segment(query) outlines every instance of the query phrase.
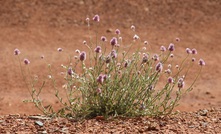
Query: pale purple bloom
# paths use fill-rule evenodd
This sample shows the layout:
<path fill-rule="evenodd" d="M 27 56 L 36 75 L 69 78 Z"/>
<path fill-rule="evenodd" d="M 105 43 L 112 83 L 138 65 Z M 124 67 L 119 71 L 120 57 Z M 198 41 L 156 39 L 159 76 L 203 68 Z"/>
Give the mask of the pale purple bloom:
<path fill-rule="evenodd" d="M 154 61 L 159 61 L 159 55 L 158 54 L 154 54 L 152 58 Z"/>
<path fill-rule="evenodd" d="M 91 20 L 87 17 L 86 20 L 88 22 Z"/>
<path fill-rule="evenodd" d="M 101 53 L 101 48 L 102 47 L 98 46 L 93 50 L 97 53 Z"/>
<path fill-rule="evenodd" d="M 128 65 L 128 61 L 125 61 L 124 65 L 125 69 Z"/>
<path fill-rule="evenodd" d="M 204 66 L 205 65 L 205 61 L 202 59 L 200 59 L 198 64 L 201 66 Z"/>
<path fill-rule="evenodd" d="M 164 71 L 166 72 L 164 73 L 171 74 L 171 70 L 169 69 L 168 69 Z"/>
<path fill-rule="evenodd" d="M 99 75 L 97 78 L 97 82 L 101 84 L 105 81 L 104 80 L 103 75 Z"/>
<path fill-rule="evenodd" d="M 148 41 L 144 41 L 144 45 L 148 45 Z"/>
<path fill-rule="evenodd" d="M 165 52 L 166 51 L 166 47 L 165 46 L 161 46 L 160 49 L 160 51 Z"/>
<path fill-rule="evenodd" d="M 80 50 L 76 49 L 75 52 L 79 54 L 80 52 Z"/>
<path fill-rule="evenodd" d="M 195 62 L 196 59 L 194 58 L 192 58 L 192 62 Z"/>
<path fill-rule="evenodd" d="M 62 52 L 64 50 L 62 48 L 58 48 L 57 50 L 58 52 Z"/>
<path fill-rule="evenodd" d="M 163 66 L 161 62 L 159 62 L 156 66 L 155 70 L 158 72 L 161 72 L 163 70 Z"/>
<path fill-rule="evenodd" d="M 71 67 L 70 67 L 67 72 L 70 76 L 73 74 L 73 71 Z"/>
<path fill-rule="evenodd" d="M 110 63 L 110 59 L 111 61 L 110 56 L 109 54 L 106 58 L 106 63 Z"/>
<path fill-rule="evenodd" d="M 142 63 L 144 63 L 148 62 L 148 58 L 149 58 L 148 54 L 144 53 L 143 56 Z"/>
<path fill-rule="evenodd" d="M 86 52 L 82 51 L 80 54 L 79 59 L 82 61 L 86 60 Z"/>
<path fill-rule="evenodd" d="M 174 54 L 170 54 L 170 57 L 173 58 L 174 56 Z"/>
<path fill-rule="evenodd" d="M 132 24 L 131 28 L 134 32 L 135 30 L 135 26 L 133 25 Z"/>
<path fill-rule="evenodd" d="M 117 39 L 118 38 L 114 37 L 110 40 L 110 44 L 113 46 L 115 46 L 117 43 Z"/>
<path fill-rule="evenodd" d="M 194 47 L 192 50 L 192 54 L 197 54 L 197 51 Z"/>
<path fill-rule="evenodd" d="M 88 43 L 84 40 L 83 43 L 85 45 Z"/>
<path fill-rule="evenodd" d="M 105 75 L 101 74 L 97 77 L 97 82 L 101 84 L 107 79 L 107 75 L 103 74 Z"/>
<path fill-rule="evenodd" d="M 100 20 L 100 19 L 99 15 L 95 15 L 93 18 L 94 21 L 99 22 Z"/>
<path fill-rule="evenodd" d="M 100 88 L 98 88 L 97 91 L 97 93 L 101 94 L 100 93 L 102 92 Z"/>
<path fill-rule="evenodd" d="M 107 41 L 106 37 L 105 36 L 101 36 L 101 41 L 104 41 L 102 42 Z"/>
<path fill-rule="evenodd" d="M 178 87 L 179 89 L 184 87 L 185 83 L 183 78 L 179 78 L 178 83 Z"/>
<path fill-rule="evenodd" d="M 186 50 L 187 54 L 191 54 L 192 52 L 190 48 L 186 48 Z"/>
<path fill-rule="evenodd" d="M 116 28 L 115 33 L 119 35 L 120 34 L 120 30 L 118 28 L 117 30 Z"/>
<path fill-rule="evenodd" d="M 14 51 L 14 55 L 19 55 L 20 54 L 20 50 L 16 48 Z"/>
<path fill-rule="evenodd" d="M 175 47 L 173 43 L 170 43 L 168 49 L 170 51 L 174 51 L 175 49 Z"/>
<path fill-rule="evenodd" d="M 41 55 L 41 59 L 44 59 L 44 55 Z"/>
<path fill-rule="evenodd" d="M 133 38 L 135 40 L 139 39 L 139 36 L 135 34 Z"/>
<path fill-rule="evenodd" d="M 29 63 L 30 65 L 30 61 L 28 59 L 24 59 L 24 64 L 28 65 Z"/>
<path fill-rule="evenodd" d="M 168 79 L 168 83 L 173 83 L 174 81 L 172 77 L 169 77 Z"/>
<path fill-rule="evenodd" d="M 178 38 L 174 39 L 178 42 L 180 41 L 180 38 Z"/>
<path fill-rule="evenodd" d="M 112 58 L 117 58 L 117 54 L 116 50 L 112 50 L 110 55 L 111 55 Z"/>

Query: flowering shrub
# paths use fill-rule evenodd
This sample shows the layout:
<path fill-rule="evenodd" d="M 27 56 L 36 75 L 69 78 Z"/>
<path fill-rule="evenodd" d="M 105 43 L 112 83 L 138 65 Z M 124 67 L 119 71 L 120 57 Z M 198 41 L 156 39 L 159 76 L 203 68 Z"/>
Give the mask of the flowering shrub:
<path fill-rule="evenodd" d="M 103 116 L 107 117 L 120 115 L 127 116 L 142 116 L 140 115 L 157 116 L 170 114 L 181 98 L 184 93 L 191 91 L 205 63 L 201 58 L 199 61 L 199 72 L 195 73 L 195 77 L 189 85 L 188 87 L 185 87 L 188 72 L 194 64 L 196 59 L 193 55 L 197 55 L 197 50 L 188 48 L 186 50 L 186 57 L 177 64 L 174 64 L 173 60 L 175 48 L 175 44 L 171 43 L 167 46 L 160 46 L 158 54 L 152 52 L 145 47 L 149 45 L 148 41 L 141 42 L 141 38 L 136 34 L 132 37 L 133 41 L 130 45 L 123 44 L 120 29 L 115 30 L 116 37 L 112 37 L 109 41 L 105 36 L 97 37 L 94 44 L 92 39 L 82 42 L 89 49 L 84 51 L 76 50 L 76 55 L 73 55 L 74 59 L 68 65 L 62 65 L 65 73 L 63 90 L 68 95 L 66 100 L 60 97 L 56 81 L 51 72 L 51 65 L 48 66 L 49 70 L 48 78 L 52 81 L 55 91 L 55 95 L 59 101 L 64 106 L 58 111 L 54 111 L 52 105 L 45 106 L 39 96 L 46 83 L 45 80 L 39 88 L 35 87 L 34 80 L 29 91 L 32 98 L 30 102 L 34 103 L 37 108 L 47 115 L 51 115 L 60 116 L 81 118 L 90 117 Z M 132 54 L 130 50 L 136 43 L 142 48 L 138 48 Z M 93 23 L 99 23 L 100 18 L 97 14 L 93 18 Z M 20 51 L 15 49 L 14 54 L 18 56 L 20 62 L 21 60 L 19 57 Z M 24 59 L 24 64 L 27 65 L 32 63 L 27 59 Z M 135 34 L 135 26 L 131 25 L 131 29 Z M 86 18 L 89 28 L 90 19 Z M 121 46 L 126 46 L 124 51 L 121 50 Z M 176 38 L 176 42 L 180 42 L 180 38 Z M 58 52 L 62 52 L 62 48 L 58 48 Z M 22 72 L 25 81 L 27 80 L 23 72 Z M 161 89 L 159 84 L 164 85 Z M 44 56 L 41 57 L 43 60 Z M 22 66 L 21 69 L 23 71 Z"/>

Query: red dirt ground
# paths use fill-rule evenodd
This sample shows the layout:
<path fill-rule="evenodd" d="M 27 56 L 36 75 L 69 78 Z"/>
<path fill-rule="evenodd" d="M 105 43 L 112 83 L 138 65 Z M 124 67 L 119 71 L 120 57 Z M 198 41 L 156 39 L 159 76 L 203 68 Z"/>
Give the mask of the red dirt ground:
<path fill-rule="evenodd" d="M 63 61 L 67 61 L 68 54 L 74 54 L 75 49 L 87 49 L 82 45 L 82 41 L 88 38 L 87 27 L 85 20 L 86 16 L 92 18 L 95 14 L 99 14 L 101 19 L 98 29 L 99 31 L 98 36 L 104 35 L 110 38 L 115 33 L 105 31 L 118 28 L 120 29 L 124 40 L 130 40 L 133 36 L 130 29 L 131 24 L 136 26 L 137 33 L 141 38 L 141 40 L 148 40 L 153 50 L 157 50 L 162 45 L 167 45 L 172 42 L 178 36 L 181 40 L 180 44 L 176 44 L 176 51 L 185 51 L 185 48 L 196 48 L 198 52 L 197 58 L 203 58 L 206 62 L 204 69 L 192 92 L 184 96 L 180 102 L 180 106 L 175 109 L 182 111 L 195 111 L 199 109 L 214 107 L 221 108 L 221 83 L 220 71 L 221 65 L 221 4 L 221 0 L 171 0 L 165 1 L 147 0 L 139 0 L 135 1 L 131 0 L 93 0 L 89 1 L 81 0 L 77 1 L 71 0 L 34 0 L 30 1 L 18 0 L 0 0 L 0 86 L 0 115 L 17 114 L 34 114 L 41 113 L 31 104 L 25 104 L 21 101 L 30 97 L 28 92 L 22 79 L 18 63 L 16 58 L 13 54 L 14 48 L 19 48 L 21 52 L 21 58 L 29 58 L 31 62 L 30 66 L 32 69 L 33 74 L 47 73 L 45 65 L 39 57 L 44 53 L 46 62 L 58 67 Z M 45 101 L 56 105 L 56 101 L 51 94 L 51 90 L 44 91 Z M 66 54 L 60 55 L 57 51 L 57 47 L 62 47 Z M 185 52 L 177 55 L 184 57 Z M 97 26 L 91 24 L 92 29 Z"/>

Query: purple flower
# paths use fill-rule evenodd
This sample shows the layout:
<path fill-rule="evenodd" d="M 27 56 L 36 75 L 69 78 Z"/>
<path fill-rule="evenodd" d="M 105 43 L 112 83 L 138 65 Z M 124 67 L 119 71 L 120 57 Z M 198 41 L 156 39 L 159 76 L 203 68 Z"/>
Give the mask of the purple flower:
<path fill-rule="evenodd" d="M 148 45 L 148 41 L 144 41 L 144 45 Z"/>
<path fill-rule="evenodd" d="M 180 89 L 184 87 L 185 83 L 183 78 L 179 78 L 178 83 L 178 88 Z"/>
<path fill-rule="evenodd" d="M 157 72 L 161 72 L 163 70 L 163 66 L 161 62 L 160 62 L 156 65 L 155 69 Z"/>
<path fill-rule="evenodd" d="M 125 69 L 128 65 L 128 61 L 125 61 L 124 65 Z"/>
<path fill-rule="evenodd" d="M 192 52 L 190 48 L 186 48 L 186 50 L 187 54 L 191 54 Z"/>
<path fill-rule="evenodd" d="M 109 54 L 106 58 L 106 63 L 110 63 L 110 57 Z"/>
<path fill-rule="evenodd" d="M 110 44 L 113 46 L 117 44 L 117 39 L 118 38 L 114 37 L 110 40 Z"/>
<path fill-rule="evenodd" d="M 180 38 L 178 38 L 174 39 L 178 42 L 180 41 Z"/>
<path fill-rule="evenodd" d="M 41 59 L 44 59 L 44 55 L 41 55 Z"/>
<path fill-rule="evenodd" d="M 161 46 L 160 49 L 160 51 L 165 52 L 166 51 L 166 47 L 165 46 Z"/>
<path fill-rule="evenodd" d="M 28 59 L 24 59 L 24 64 L 28 65 L 29 63 L 30 65 L 30 61 Z"/>
<path fill-rule="evenodd" d="M 86 60 L 86 52 L 82 51 L 80 54 L 79 59 L 82 61 Z"/>
<path fill-rule="evenodd" d="M 135 26 L 133 25 L 132 24 L 131 28 L 134 32 L 135 30 Z"/>
<path fill-rule="evenodd" d="M 170 54 L 170 57 L 173 58 L 174 56 L 174 54 Z"/>
<path fill-rule="evenodd" d="M 195 62 L 196 59 L 194 58 L 192 58 L 192 62 Z"/>
<path fill-rule="evenodd" d="M 197 51 L 194 47 L 192 50 L 192 54 L 197 54 Z"/>
<path fill-rule="evenodd" d="M 98 95 L 99 94 L 102 92 L 100 88 L 98 88 L 97 91 Z"/>
<path fill-rule="evenodd" d="M 148 54 L 144 53 L 143 56 L 142 63 L 144 63 L 148 62 L 148 58 L 149 58 Z"/>
<path fill-rule="evenodd" d="M 170 78 L 169 76 L 168 81 L 169 84 L 174 82 L 173 78 L 171 76 Z"/>
<path fill-rule="evenodd" d="M 97 82 L 101 84 L 107 79 L 107 75 L 103 74 L 105 75 L 101 74 L 97 77 Z"/>
<path fill-rule="evenodd" d="M 139 36 L 135 34 L 133 38 L 135 40 L 139 39 Z"/>
<path fill-rule="evenodd" d="M 93 18 L 94 21 L 99 22 L 100 20 L 100 19 L 99 15 L 95 15 Z"/>
<path fill-rule="evenodd" d="M 120 34 L 120 30 L 118 28 L 117 30 L 116 28 L 115 33 L 119 35 Z"/>
<path fill-rule="evenodd" d="M 101 48 L 102 47 L 98 46 L 93 50 L 97 53 L 101 53 Z"/>
<path fill-rule="evenodd" d="M 16 48 L 14 51 L 14 55 L 19 55 L 20 54 L 20 50 Z"/>
<path fill-rule="evenodd" d="M 101 36 L 101 41 L 104 41 L 102 42 L 107 41 L 106 37 L 105 36 Z"/>
<path fill-rule="evenodd" d="M 205 66 L 205 61 L 202 59 L 200 59 L 198 64 L 201 66 Z"/>
<path fill-rule="evenodd" d="M 158 54 L 154 54 L 152 58 L 154 61 L 158 61 L 159 59 L 159 55 Z"/>
<path fill-rule="evenodd" d="M 62 52 L 64 50 L 62 48 L 58 48 L 57 50 L 58 52 Z"/>
<path fill-rule="evenodd" d="M 168 49 L 170 51 L 174 51 L 175 49 L 175 47 L 173 43 L 170 43 Z"/>
<path fill-rule="evenodd" d="M 117 58 L 117 54 L 116 50 L 112 50 L 110 55 L 111 55 L 112 58 Z"/>
<path fill-rule="evenodd" d="M 73 71 L 71 67 L 70 67 L 67 72 L 70 76 L 73 74 Z"/>

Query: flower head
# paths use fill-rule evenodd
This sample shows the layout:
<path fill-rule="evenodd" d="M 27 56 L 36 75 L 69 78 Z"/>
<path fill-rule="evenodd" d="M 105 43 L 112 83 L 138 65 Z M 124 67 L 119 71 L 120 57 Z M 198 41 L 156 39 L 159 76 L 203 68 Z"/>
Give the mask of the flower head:
<path fill-rule="evenodd" d="M 154 54 L 152 58 L 154 61 L 159 61 L 159 55 L 158 54 Z"/>
<path fill-rule="evenodd" d="M 62 52 L 64 50 L 62 48 L 58 48 L 57 50 L 58 52 Z"/>
<path fill-rule="evenodd" d="M 178 42 L 180 41 L 180 38 L 178 38 L 174 39 Z"/>
<path fill-rule="evenodd" d="M 173 78 L 171 76 L 170 78 L 169 76 L 168 81 L 169 84 L 174 82 Z"/>
<path fill-rule="evenodd" d="M 133 38 L 134 40 L 138 40 L 139 38 L 139 36 L 135 34 Z"/>
<path fill-rule="evenodd" d="M 102 42 L 107 41 L 107 38 L 105 36 L 101 36 L 101 41 L 104 41 Z"/>
<path fill-rule="evenodd" d="M 70 76 L 74 73 L 71 67 L 70 67 L 67 72 Z"/>
<path fill-rule="evenodd" d="M 24 60 L 24 64 L 28 65 L 29 63 L 30 65 L 30 61 L 29 60 L 25 58 Z"/>
<path fill-rule="evenodd" d="M 86 60 L 86 52 L 82 51 L 80 54 L 79 59 L 82 61 Z"/>
<path fill-rule="evenodd" d="M 148 62 L 148 58 L 149 58 L 148 54 L 145 53 L 143 54 L 142 63 L 144 63 Z"/>
<path fill-rule="evenodd" d="M 120 30 L 118 29 L 116 29 L 115 32 L 118 36 L 120 34 Z"/>
<path fill-rule="evenodd" d="M 160 62 L 156 65 L 155 69 L 157 72 L 161 72 L 163 70 L 163 66 L 161 62 Z"/>
<path fill-rule="evenodd" d="M 115 46 L 117 43 L 117 39 L 118 38 L 114 37 L 110 40 L 110 44 L 113 46 Z"/>
<path fill-rule="evenodd" d="M 192 52 L 193 51 L 189 48 L 186 48 L 186 50 L 187 54 L 191 54 Z"/>
<path fill-rule="evenodd" d="M 202 59 L 200 59 L 198 64 L 201 66 L 205 66 L 205 61 Z"/>
<path fill-rule="evenodd" d="M 112 50 L 110 55 L 111 55 L 112 58 L 117 58 L 117 54 L 116 50 Z"/>
<path fill-rule="evenodd" d="M 161 46 L 160 49 L 160 51 L 165 52 L 166 51 L 166 47 L 165 46 Z"/>
<path fill-rule="evenodd" d="M 144 45 L 148 45 L 148 41 L 144 41 Z"/>
<path fill-rule="evenodd" d="M 184 87 L 185 83 L 183 78 L 181 78 L 183 77 L 179 78 L 178 83 L 178 88 L 180 89 Z"/>
<path fill-rule="evenodd" d="M 20 50 L 16 48 L 14 51 L 14 55 L 19 55 L 20 54 Z"/>
<path fill-rule="evenodd" d="M 95 15 L 93 18 L 94 21 L 99 22 L 100 20 L 100 19 L 99 15 Z"/>
<path fill-rule="evenodd" d="M 98 46 L 93 50 L 97 53 L 101 53 L 101 48 L 102 47 Z"/>
<path fill-rule="evenodd" d="M 173 43 L 170 43 L 168 49 L 170 51 L 174 51 L 175 49 L 175 47 Z"/>
<path fill-rule="evenodd" d="M 192 54 L 197 54 L 197 51 L 194 47 L 192 50 Z"/>
<path fill-rule="evenodd" d="M 134 32 L 135 30 L 135 26 L 133 25 L 132 24 L 131 28 Z"/>

